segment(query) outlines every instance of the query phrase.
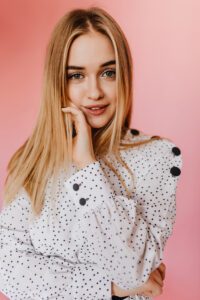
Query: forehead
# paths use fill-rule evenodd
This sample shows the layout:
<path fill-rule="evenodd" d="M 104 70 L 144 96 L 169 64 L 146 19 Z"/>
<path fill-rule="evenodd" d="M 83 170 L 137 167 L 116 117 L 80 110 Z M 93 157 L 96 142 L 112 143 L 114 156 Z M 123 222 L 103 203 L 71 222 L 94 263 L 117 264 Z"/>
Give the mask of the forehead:
<path fill-rule="evenodd" d="M 113 47 L 111 42 L 109 38 L 106 36 L 100 33 L 93 32 L 91 33 L 85 34 L 80 36 L 74 40 L 70 48 L 69 52 L 68 61 L 68 65 L 73 64 L 87 66 L 100 65 L 106 61 L 110 60 L 115 59 L 115 55 Z"/>

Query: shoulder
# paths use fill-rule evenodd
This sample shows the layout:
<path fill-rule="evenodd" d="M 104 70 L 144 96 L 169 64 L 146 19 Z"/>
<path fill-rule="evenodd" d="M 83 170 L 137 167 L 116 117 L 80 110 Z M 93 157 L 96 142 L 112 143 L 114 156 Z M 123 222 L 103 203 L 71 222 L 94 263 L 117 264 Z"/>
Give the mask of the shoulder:
<path fill-rule="evenodd" d="M 31 201 L 29 196 L 27 192 L 24 187 L 21 187 L 19 190 L 10 202 L 5 204 L 5 202 L 3 205 L 0 214 L 2 215 L 0 216 L 5 215 L 9 214 L 12 213 L 16 216 L 19 216 L 20 213 L 20 216 L 23 212 L 24 211 L 29 211 L 29 210 L 31 207 Z M 0 219 L 1 221 L 1 217 Z"/>
<path fill-rule="evenodd" d="M 175 174 L 180 174 L 180 169 L 181 171 L 183 161 L 182 160 L 182 152 L 180 146 L 178 145 L 172 140 L 170 138 L 156 135 L 151 135 L 141 130 L 133 128 L 128 128 L 122 140 L 122 143 L 134 144 L 132 147 L 125 150 L 126 154 L 126 158 L 132 160 L 133 157 L 137 156 L 137 161 L 143 161 L 146 165 L 150 167 L 154 165 L 159 162 L 168 164 L 176 166 L 170 171 Z"/>
<path fill-rule="evenodd" d="M 155 135 L 151 135 L 140 130 L 132 128 L 128 128 L 122 140 L 123 143 L 132 144 L 134 149 L 134 144 L 138 146 L 142 146 L 141 149 L 146 147 L 147 148 L 155 149 L 160 149 L 160 151 L 164 151 L 171 150 L 173 154 L 178 156 L 181 155 L 181 150 L 179 146 L 171 139 L 167 137 L 163 136 Z"/>

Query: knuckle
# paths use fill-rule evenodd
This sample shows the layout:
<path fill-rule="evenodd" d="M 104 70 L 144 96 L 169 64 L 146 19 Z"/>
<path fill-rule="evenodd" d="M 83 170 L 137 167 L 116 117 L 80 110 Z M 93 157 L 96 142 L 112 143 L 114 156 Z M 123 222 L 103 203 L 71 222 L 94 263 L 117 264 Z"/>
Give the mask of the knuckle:
<path fill-rule="evenodd" d="M 158 296 L 162 294 L 162 290 L 158 289 L 156 289 L 152 291 L 152 296 L 155 296 L 153 297 Z"/>

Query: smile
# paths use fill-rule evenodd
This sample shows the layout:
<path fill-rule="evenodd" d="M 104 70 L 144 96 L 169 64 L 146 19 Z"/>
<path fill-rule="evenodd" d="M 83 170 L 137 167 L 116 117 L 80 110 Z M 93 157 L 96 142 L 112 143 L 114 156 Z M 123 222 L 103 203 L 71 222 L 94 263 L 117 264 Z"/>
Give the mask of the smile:
<path fill-rule="evenodd" d="M 92 108 L 84 108 L 85 112 L 92 115 L 96 115 L 95 116 L 103 114 L 106 110 L 108 106 L 109 105 L 105 106 L 102 108 L 94 108 L 96 109 Z"/>

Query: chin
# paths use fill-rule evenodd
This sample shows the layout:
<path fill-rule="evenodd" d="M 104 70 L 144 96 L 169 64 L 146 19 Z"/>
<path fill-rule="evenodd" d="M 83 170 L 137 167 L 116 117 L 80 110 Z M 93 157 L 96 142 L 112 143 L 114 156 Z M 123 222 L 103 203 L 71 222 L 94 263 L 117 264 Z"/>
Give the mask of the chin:
<path fill-rule="evenodd" d="M 113 116 L 109 117 L 105 118 L 105 117 L 98 120 L 98 118 L 87 118 L 87 120 L 91 127 L 94 128 L 98 129 L 103 127 L 107 125 L 111 120 Z"/>
<path fill-rule="evenodd" d="M 95 129 L 99 129 L 105 126 L 107 124 L 104 123 L 100 124 L 96 124 L 92 123 L 92 125 L 90 122 L 90 126 Z"/>
<path fill-rule="evenodd" d="M 106 125 L 107 122 L 104 120 L 96 120 L 88 118 L 87 117 L 87 121 L 92 128 L 100 128 Z"/>

